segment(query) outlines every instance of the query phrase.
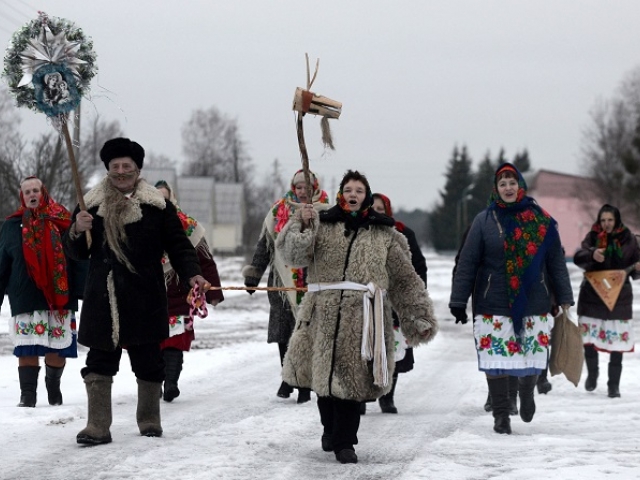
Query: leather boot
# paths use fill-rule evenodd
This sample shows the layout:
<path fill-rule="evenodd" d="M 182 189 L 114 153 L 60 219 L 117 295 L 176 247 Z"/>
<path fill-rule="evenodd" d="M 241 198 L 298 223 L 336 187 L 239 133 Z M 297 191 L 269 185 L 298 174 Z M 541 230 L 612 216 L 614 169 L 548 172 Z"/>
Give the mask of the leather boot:
<path fill-rule="evenodd" d="M 618 365 L 610 363 L 608 365 L 608 384 L 607 382 L 608 390 L 608 397 L 612 398 L 616 398 L 620 397 L 619 385 L 621 374 L 622 369 L 622 365 Z"/>
<path fill-rule="evenodd" d="M 598 359 L 598 352 L 592 347 L 585 346 L 585 360 L 587 368 L 588 375 L 585 384 L 585 389 L 588 391 L 594 391 L 597 386 L 597 381 L 599 373 Z"/>
<path fill-rule="evenodd" d="M 19 377 L 21 392 L 20 402 L 19 402 L 18 407 L 35 407 L 37 399 L 37 390 L 38 376 L 40 368 L 39 366 L 25 366 L 23 367 L 18 367 Z"/>
<path fill-rule="evenodd" d="M 379 398 L 379 403 L 382 413 L 398 414 L 398 411 L 394 403 L 394 394 L 398 378 L 396 374 L 393 377 L 392 387 L 389 393 L 386 394 Z"/>
<path fill-rule="evenodd" d="M 492 410 L 491 399 L 491 395 L 492 394 L 488 393 L 487 398 L 484 405 L 484 410 L 487 412 L 491 412 Z"/>
<path fill-rule="evenodd" d="M 302 404 L 310 401 L 311 399 L 311 389 L 307 388 L 298 388 L 298 391 L 297 404 Z"/>
<path fill-rule="evenodd" d="M 45 365 L 45 383 L 48 395 L 48 401 L 50 405 L 58 406 L 63 404 L 62 394 L 60 388 L 61 377 L 64 369 L 64 365 L 58 368 Z"/>
<path fill-rule="evenodd" d="M 534 392 L 537 381 L 537 375 L 529 375 L 531 376 L 519 377 L 520 414 L 521 419 L 526 423 L 531 422 L 535 413 L 536 408 L 534 398 Z"/>
<path fill-rule="evenodd" d="M 141 436 L 158 437 L 162 436 L 163 431 L 161 426 L 160 409 L 160 392 L 163 385 L 159 382 L 150 382 L 137 378 L 138 388 L 138 399 L 136 415 L 137 422 Z"/>
<path fill-rule="evenodd" d="M 543 370 L 538 377 L 537 384 L 537 390 L 539 394 L 546 394 L 552 390 L 552 384 L 548 380 L 548 368 Z"/>
<path fill-rule="evenodd" d="M 518 386 L 519 382 L 518 381 L 518 377 L 513 376 L 509 376 L 509 399 L 510 415 L 518 415 Z"/>
<path fill-rule="evenodd" d="M 281 384 L 277 393 L 277 396 L 281 398 L 289 398 L 294 389 L 289 385 L 285 382 L 283 381 Z"/>
<path fill-rule="evenodd" d="M 182 368 L 183 362 L 183 352 L 180 350 L 170 348 L 163 350 L 163 356 L 165 364 L 165 377 L 163 395 L 164 401 L 169 402 L 176 398 L 180 395 L 180 391 L 178 387 L 178 382 Z"/>
<path fill-rule="evenodd" d="M 501 434 L 512 434 L 509 413 L 509 382 L 508 377 L 504 377 L 496 378 L 487 378 L 491 399 L 493 416 L 494 418 L 494 431 Z"/>
<path fill-rule="evenodd" d="M 93 373 L 89 373 L 84 379 L 87 392 L 88 402 L 88 415 L 87 426 L 77 434 L 77 443 L 82 444 L 94 445 L 110 443 L 112 440 L 110 432 L 110 428 L 112 421 L 111 388 L 114 377 L 101 375 Z"/>

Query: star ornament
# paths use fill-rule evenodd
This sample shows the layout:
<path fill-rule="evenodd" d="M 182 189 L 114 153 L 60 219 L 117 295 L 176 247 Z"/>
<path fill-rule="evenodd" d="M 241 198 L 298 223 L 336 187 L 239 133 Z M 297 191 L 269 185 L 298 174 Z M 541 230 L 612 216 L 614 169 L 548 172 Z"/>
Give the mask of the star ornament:
<path fill-rule="evenodd" d="M 88 63 L 76 57 L 81 45 L 81 41 L 69 41 L 66 37 L 66 32 L 61 30 L 58 34 L 54 35 L 47 24 L 44 24 L 40 35 L 36 38 L 30 39 L 28 45 L 19 55 L 22 60 L 22 69 L 23 75 L 17 87 L 22 87 L 31 83 L 33 79 L 33 75 L 40 67 L 50 64 L 60 64 L 64 63 L 74 76 L 80 78 L 78 66 Z"/>

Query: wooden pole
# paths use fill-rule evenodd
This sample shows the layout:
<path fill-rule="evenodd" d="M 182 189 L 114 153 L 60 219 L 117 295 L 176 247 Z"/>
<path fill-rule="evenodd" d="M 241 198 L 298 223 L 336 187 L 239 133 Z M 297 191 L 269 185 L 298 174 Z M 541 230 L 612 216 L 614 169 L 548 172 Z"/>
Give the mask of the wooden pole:
<path fill-rule="evenodd" d="M 310 175 L 309 160 L 304 136 L 303 125 L 303 112 L 297 112 L 297 135 L 299 147 L 302 159 L 302 164 L 305 181 L 307 197 L 307 203 L 312 205 L 313 191 L 311 185 Z"/>
<path fill-rule="evenodd" d="M 66 116 L 61 114 L 60 119 L 61 126 L 68 152 L 72 173 L 72 175 L 79 205 L 81 210 L 87 210 L 84 200 L 79 175 L 75 158 L 74 149 L 68 128 Z M 91 234 L 89 230 L 86 231 L 87 246 L 91 247 Z"/>

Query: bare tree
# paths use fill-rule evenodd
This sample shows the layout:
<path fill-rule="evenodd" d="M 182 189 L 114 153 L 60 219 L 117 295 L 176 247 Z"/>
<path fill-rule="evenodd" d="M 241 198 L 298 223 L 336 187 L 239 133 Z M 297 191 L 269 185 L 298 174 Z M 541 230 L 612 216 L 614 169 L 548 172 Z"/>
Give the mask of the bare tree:
<path fill-rule="evenodd" d="M 244 143 L 240 136 L 237 122 L 224 115 L 214 106 L 206 110 L 196 110 L 182 129 L 183 149 L 186 159 L 183 170 L 186 175 L 203 176 L 213 177 L 217 182 L 236 183 L 243 183 L 250 173 L 251 167 L 251 161 L 246 152 Z"/>
<path fill-rule="evenodd" d="M 631 175 L 624 166 L 624 159 L 630 154 L 634 131 L 633 113 L 630 109 L 628 103 L 621 99 L 615 99 L 608 102 L 602 101 L 597 104 L 590 114 L 592 123 L 583 133 L 582 152 L 582 157 L 585 174 L 594 179 L 597 190 L 596 195 L 602 203 L 609 203 L 617 206 L 623 211 L 629 210 L 626 206 L 624 187 L 631 182 Z M 583 192 L 585 202 L 593 198 L 588 192 Z"/>

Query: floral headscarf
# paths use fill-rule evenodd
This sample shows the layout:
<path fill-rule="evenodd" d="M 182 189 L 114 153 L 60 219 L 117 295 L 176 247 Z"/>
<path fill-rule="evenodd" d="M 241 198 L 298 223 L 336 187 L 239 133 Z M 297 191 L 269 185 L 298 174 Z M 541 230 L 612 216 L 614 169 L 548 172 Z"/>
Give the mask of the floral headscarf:
<path fill-rule="evenodd" d="M 628 229 L 623 223 L 622 225 L 619 209 L 609 204 L 604 204 L 599 211 L 596 222 L 592 225 L 592 231 L 596 233 L 596 248 L 600 249 L 601 248 L 605 249 L 604 254 L 605 257 L 614 257 L 622 258 L 623 252 L 620 240 L 625 234 Z M 614 214 L 615 223 L 613 231 L 609 234 L 601 227 L 600 221 L 602 213 L 609 212 Z"/>
<path fill-rule="evenodd" d="M 40 185 L 42 194 L 39 205 L 33 209 L 27 207 L 21 189 L 20 194 L 21 207 L 7 218 L 22 217 L 22 233 L 23 253 L 29 276 L 43 293 L 51 310 L 63 310 L 69 300 L 69 287 L 67 273 L 67 261 L 63 251 L 62 242 L 62 235 L 69 227 L 71 223 L 71 214 L 66 208 L 51 199 L 44 185 Z M 38 179 L 34 175 L 24 180 Z"/>
<path fill-rule="evenodd" d="M 290 190 L 285 193 L 285 195 L 272 206 L 271 212 L 274 222 L 272 235 L 275 242 L 279 233 L 287 223 L 290 217 L 301 203 L 300 199 L 295 195 L 295 185 L 304 180 L 304 173 L 301 168 L 293 176 L 290 185 Z M 311 198 L 312 203 L 317 204 L 327 204 L 329 200 L 326 192 L 320 188 L 320 184 L 318 178 L 313 172 L 309 172 L 313 191 Z M 288 268 L 293 284 L 297 287 L 306 287 L 306 272 L 304 268 Z M 295 305 L 299 305 L 304 295 L 304 291 L 295 291 Z M 289 275 L 289 273 L 280 272 L 280 276 Z"/>
<path fill-rule="evenodd" d="M 515 332 L 519 333 L 522 328 L 523 313 L 528 301 L 527 293 L 533 282 L 537 280 L 541 265 L 549 245 L 558 238 L 557 222 L 530 197 L 526 196 L 527 186 L 525 181 L 521 174 L 515 166 L 509 163 L 503 163 L 496 171 L 493 190 L 489 200 L 488 212 L 495 212 L 504 232 L 504 244 L 505 264 L 510 312 Z M 505 203 L 499 195 L 497 185 L 499 176 L 506 171 L 512 171 L 517 177 L 519 186 L 516 201 L 512 203 Z"/>
<path fill-rule="evenodd" d="M 287 223 L 291 214 L 295 211 L 295 205 L 301 203 L 299 198 L 295 195 L 295 186 L 303 177 L 303 169 L 296 172 L 292 178 L 290 186 L 290 190 L 286 192 L 284 196 L 273 205 L 271 210 L 275 220 L 274 233 L 274 239 L 277 235 Z M 313 203 L 328 203 L 328 196 L 325 191 L 320 189 L 320 184 L 317 177 L 313 172 L 309 172 L 312 184 L 313 193 L 311 199 Z"/>
<path fill-rule="evenodd" d="M 373 193 L 372 196 L 375 201 L 376 197 L 382 201 L 384 207 L 385 213 L 388 217 L 393 218 L 393 213 L 391 204 L 390 200 L 386 195 L 379 193 Z M 398 231 L 403 232 L 405 228 L 405 224 L 402 222 L 394 220 L 395 222 L 395 227 Z"/>

